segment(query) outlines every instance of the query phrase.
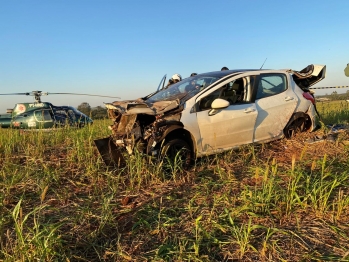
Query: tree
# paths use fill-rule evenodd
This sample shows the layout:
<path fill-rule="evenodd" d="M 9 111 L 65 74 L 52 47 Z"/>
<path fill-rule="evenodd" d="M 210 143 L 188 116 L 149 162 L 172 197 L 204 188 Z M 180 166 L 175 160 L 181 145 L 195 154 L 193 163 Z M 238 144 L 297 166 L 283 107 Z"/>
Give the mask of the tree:
<path fill-rule="evenodd" d="M 78 110 L 88 116 L 90 116 L 91 112 L 91 106 L 88 104 L 90 103 L 84 102 L 80 104 L 77 108 Z"/>
<path fill-rule="evenodd" d="M 107 109 L 100 106 L 96 106 L 98 107 L 93 108 L 91 112 L 91 115 L 92 119 L 101 119 L 106 118 L 108 117 L 107 110 Z"/>

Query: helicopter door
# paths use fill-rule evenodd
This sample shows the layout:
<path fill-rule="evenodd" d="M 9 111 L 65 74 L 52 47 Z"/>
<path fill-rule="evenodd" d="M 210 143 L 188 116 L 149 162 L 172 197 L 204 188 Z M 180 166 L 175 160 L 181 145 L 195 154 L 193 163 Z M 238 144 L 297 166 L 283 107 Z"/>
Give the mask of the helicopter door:
<path fill-rule="evenodd" d="M 37 123 L 36 127 L 39 128 L 49 128 L 53 127 L 54 123 L 52 115 L 50 110 L 39 110 L 35 111 L 35 118 L 38 123 Z"/>
<path fill-rule="evenodd" d="M 67 113 L 68 114 L 71 125 L 74 125 L 76 122 L 76 116 L 73 110 L 68 110 Z"/>

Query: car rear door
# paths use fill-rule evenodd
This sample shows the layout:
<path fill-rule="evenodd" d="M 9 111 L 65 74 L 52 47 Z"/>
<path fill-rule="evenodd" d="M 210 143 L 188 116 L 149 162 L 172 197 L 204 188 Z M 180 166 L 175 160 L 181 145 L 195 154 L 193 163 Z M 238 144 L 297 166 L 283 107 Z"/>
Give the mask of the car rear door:
<path fill-rule="evenodd" d="M 290 119 L 297 106 L 298 98 L 289 85 L 290 82 L 287 75 L 283 73 L 268 73 L 260 75 L 257 87 L 257 91 L 255 103 L 258 114 L 255 124 L 253 142 L 260 142 L 267 141 L 282 137 L 284 128 Z"/>
<path fill-rule="evenodd" d="M 197 115 L 197 120 L 200 132 L 201 140 L 201 154 L 208 154 L 225 150 L 244 144 L 252 143 L 253 140 L 254 128 L 257 117 L 257 111 L 254 103 L 249 102 L 251 89 L 250 77 L 247 74 L 239 77 L 234 77 L 229 80 L 225 81 L 214 88 L 197 97 L 196 101 L 198 106 Z M 217 98 L 228 99 L 223 92 L 228 87 L 233 85 L 238 79 L 244 86 L 246 94 L 243 97 L 244 101 L 233 101 L 227 108 L 221 109 L 214 115 L 210 115 L 211 105 L 212 101 Z"/>

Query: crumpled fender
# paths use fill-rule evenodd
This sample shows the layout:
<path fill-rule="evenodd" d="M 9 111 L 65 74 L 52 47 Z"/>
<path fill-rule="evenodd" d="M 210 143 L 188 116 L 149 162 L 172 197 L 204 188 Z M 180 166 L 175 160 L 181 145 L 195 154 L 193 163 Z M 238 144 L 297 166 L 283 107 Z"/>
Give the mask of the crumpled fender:
<path fill-rule="evenodd" d="M 286 130 L 296 119 L 303 118 L 307 120 L 309 120 L 309 115 L 305 114 L 307 113 L 301 112 L 298 112 L 294 113 L 287 124 L 284 128 L 283 130 Z"/>
<path fill-rule="evenodd" d="M 161 136 L 156 138 L 156 141 L 153 136 L 148 140 L 147 147 L 147 154 L 149 154 L 152 149 L 153 148 L 158 145 L 159 145 L 159 143 L 165 139 L 168 134 L 175 130 L 184 128 L 184 125 L 180 122 L 178 121 L 169 121 L 173 123 L 171 124 L 167 123 L 168 127 L 165 131 L 161 134 Z M 166 125 L 163 125 L 160 127 L 164 126 Z M 176 122 L 176 124 L 174 123 Z M 155 141 L 155 145 L 154 143 Z"/>
<path fill-rule="evenodd" d="M 160 101 L 152 103 L 146 103 L 139 100 L 129 100 L 125 101 L 116 101 L 112 103 L 105 103 L 106 108 L 109 110 L 115 110 L 122 114 L 128 115 L 137 114 L 159 115 L 176 108 L 179 106 L 180 102 L 179 100 L 165 101 Z"/>
<path fill-rule="evenodd" d="M 184 127 L 182 123 L 180 124 L 182 125 L 172 125 L 168 127 L 159 139 L 159 141 L 163 140 L 169 133 L 177 129 L 183 129 L 183 127 Z"/>

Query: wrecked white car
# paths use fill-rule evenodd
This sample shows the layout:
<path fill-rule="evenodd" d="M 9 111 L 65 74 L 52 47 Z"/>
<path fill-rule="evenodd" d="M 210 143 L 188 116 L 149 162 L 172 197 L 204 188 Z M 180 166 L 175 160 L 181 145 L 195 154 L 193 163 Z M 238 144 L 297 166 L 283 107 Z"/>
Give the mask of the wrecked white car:
<path fill-rule="evenodd" d="M 180 152 L 185 163 L 190 163 L 194 158 L 236 148 L 242 145 L 253 143 L 261 143 L 292 136 L 296 132 L 311 131 L 315 129 L 316 113 L 315 100 L 308 88 L 325 78 L 326 66 L 318 65 L 310 65 L 300 71 L 288 70 L 232 70 L 204 73 L 183 80 L 166 88 L 159 88 L 156 92 L 140 99 L 129 101 L 118 101 L 106 104 L 109 116 L 114 121 L 110 127 L 112 136 L 94 141 L 106 165 L 124 165 L 125 155 L 132 154 L 137 150 L 152 156 L 173 158 Z"/>

